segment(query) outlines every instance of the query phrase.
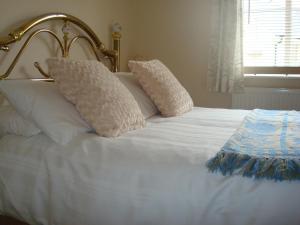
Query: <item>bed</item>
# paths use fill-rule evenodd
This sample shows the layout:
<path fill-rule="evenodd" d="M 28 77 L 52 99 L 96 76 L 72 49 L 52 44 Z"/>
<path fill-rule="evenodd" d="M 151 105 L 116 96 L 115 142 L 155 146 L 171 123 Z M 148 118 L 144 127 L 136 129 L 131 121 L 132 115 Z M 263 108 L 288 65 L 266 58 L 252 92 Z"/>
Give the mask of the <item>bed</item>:
<path fill-rule="evenodd" d="M 117 138 L 104 138 L 90 132 L 83 133 L 73 138 L 65 145 L 59 145 L 43 133 L 28 137 L 10 134 L 4 135 L 0 140 L 0 215 L 12 217 L 30 224 L 84 225 L 145 224 L 165 225 L 220 224 L 229 225 L 300 224 L 299 210 L 300 206 L 300 182 L 296 181 L 277 182 L 270 180 L 245 178 L 237 175 L 223 176 L 218 173 L 210 173 L 205 165 L 207 161 L 217 153 L 240 125 L 249 111 L 243 110 L 214 109 L 195 107 L 193 110 L 181 116 L 166 118 L 156 115 L 147 119 L 147 127 L 127 133 Z"/>

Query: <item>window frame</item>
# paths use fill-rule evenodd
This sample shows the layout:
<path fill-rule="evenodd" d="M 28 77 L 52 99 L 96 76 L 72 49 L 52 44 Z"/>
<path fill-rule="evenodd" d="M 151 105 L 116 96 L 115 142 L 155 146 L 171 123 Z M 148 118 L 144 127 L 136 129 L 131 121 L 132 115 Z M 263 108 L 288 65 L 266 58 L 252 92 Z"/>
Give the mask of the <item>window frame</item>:
<path fill-rule="evenodd" d="M 255 75 L 260 74 L 280 74 L 287 75 L 286 77 L 291 74 L 298 74 L 299 76 L 297 79 L 300 79 L 300 69 L 300 65 L 296 67 L 291 67 L 285 66 L 287 67 L 273 66 L 274 67 L 268 66 L 245 66 L 243 67 L 244 71 L 244 76 L 248 75 L 246 74 L 251 74 Z M 285 0 L 286 5 L 286 9 L 290 9 L 289 10 L 285 10 L 288 12 L 286 16 L 285 17 L 285 23 L 289 26 L 291 26 L 292 22 L 291 18 L 292 10 L 292 0 Z M 268 76 L 271 77 L 277 77 L 275 76 Z"/>
<path fill-rule="evenodd" d="M 292 74 L 300 74 L 300 67 L 262 67 L 244 66 L 244 75 L 247 74 L 283 74 L 287 75 Z"/>

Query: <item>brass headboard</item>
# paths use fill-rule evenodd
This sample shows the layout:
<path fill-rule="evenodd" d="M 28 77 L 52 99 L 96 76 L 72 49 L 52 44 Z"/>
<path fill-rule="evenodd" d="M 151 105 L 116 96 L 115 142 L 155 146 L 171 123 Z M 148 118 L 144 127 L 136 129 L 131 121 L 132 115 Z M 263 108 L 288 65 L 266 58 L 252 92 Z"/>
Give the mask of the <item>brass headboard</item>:
<path fill-rule="evenodd" d="M 62 29 L 63 35 L 63 40 L 60 40 L 56 33 L 48 29 L 41 28 L 34 31 L 28 36 L 24 43 L 8 68 L 4 74 L 0 74 L 0 80 L 8 77 L 17 63 L 24 50 L 33 37 L 41 33 L 47 33 L 55 39 L 58 43 L 61 50 L 62 57 L 68 57 L 70 49 L 73 43 L 80 39 L 87 41 L 96 57 L 100 62 L 100 58 L 99 54 L 102 54 L 105 58 L 109 59 L 111 63 L 112 71 L 116 72 L 119 67 L 119 55 L 117 50 L 107 50 L 93 31 L 88 25 L 79 19 L 71 15 L 66 14 L 62 13 L 52 13 L 48 14 L 42 15 L 31 20 L 24 23 L 24 24 L 8 34 L 8 36 L 4 37 L 0 37 L 0 51 L 9 52 L 11 44 L 21 40 L 24 36 L 28 32 L 38 25 L 49 21 L 56 20 L 60 20 L 64 22 L 64 25 Z M 76 25 L 84 31 L 88 35 L 79 35 L 69 38 L 68 23 L 72 23 Z M 50 78 L 48 74 L 41 68 L 38 62 L 35 62 L 34 65 L 46 78 Z"/>

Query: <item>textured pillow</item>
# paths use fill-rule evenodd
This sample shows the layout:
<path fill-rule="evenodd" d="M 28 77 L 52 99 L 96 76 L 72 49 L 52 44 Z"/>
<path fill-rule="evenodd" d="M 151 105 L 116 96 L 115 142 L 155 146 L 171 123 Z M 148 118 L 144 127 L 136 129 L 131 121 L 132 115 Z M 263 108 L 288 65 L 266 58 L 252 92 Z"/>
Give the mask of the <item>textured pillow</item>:
<path fill-rule="evenodd" d="M 23 119 L 15 110 L 12 106 L 8 105 L 4 106 L 0 106 L 0 137 L 7 134 L 12 134 L 19 135 L 27 137 L 33 136 L 38 134 L 42 131 L 34 125 L 31 121 Z"/>
<path fill-rule="evenodd" d="M 146 119 L 147 119 L 158 113 L 158 109 L 157 108 L 153 102 L 145 92 L 137 80 L 135 76 L 131 73 L 121 72 L 117 72 L 119 73 L 115 73 L 116 75 L 122 83 L 131 93 L 134 97 L 138 104 L 145 118 Z"/>
<path fill-rule="evenodd" d="M 129 67 L 134 74 L 136 75 L 138 80 L 146 92 L 151 98 L 154 102 L 163 116 L 177 116 L 189 111 L 193 108 L 193 102 L 190 96 L 183 86 L 179 82 L 176 78 L 166 66 L 158 60 L 153 60 L 149 61 L 129 61 Z"/>
<path fill-rule="evenodd" d="M 144 127 L 145 125 L 145 119 L 137 103 L 126 87 L 120 82 L 108 68 L 98 61 L 92 60 L 85 60 L 77 61 L 65 59 L 52 58 L 47 60 L 48 65 L 51 76 L 54 78 L 62 94 L 69 100 L 74 103 L 77 109 L 80 113 L 94 128 L 100 136 L 111 137 L 118 136 L 127 131 Z"/>
<path fill-rule="evenodd" d="M 62 96 L 56 86 L 53 82 L 46 82 L 27 80 L 4 80 L 0 82 L 0 89 L 11 104 L 22 117 L 30 121 L 33 121 L 35 125 L 54 141 L 59 144 L 66 144 L 78 135 L 93 130 L 80 116 L 75 107 Z"/>

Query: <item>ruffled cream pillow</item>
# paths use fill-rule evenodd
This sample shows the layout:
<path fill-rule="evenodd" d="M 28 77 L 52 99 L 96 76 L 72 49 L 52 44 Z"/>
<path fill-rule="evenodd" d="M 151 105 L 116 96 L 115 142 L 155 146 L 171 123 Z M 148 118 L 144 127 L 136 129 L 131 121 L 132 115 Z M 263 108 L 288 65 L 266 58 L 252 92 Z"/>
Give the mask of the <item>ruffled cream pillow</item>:
<path fill-rule="evenodd" d="M 74 104 L 81 115 L 96 131 L 100 136 L 111 137 L 118 136 L 127 131 L 145 127 L 145 119 L 137 103 L 134 98 L 125 86 L 109 71 L 107 67 L 100 62 L 93 60 L 85 60 L 77 61 L 59 58 L 51 58 L 47 60 L 50 74 L 54 79 L 59 88 L 60 92 L 70 101 Z"/>
<path fill-rule="evenodd" d="M 129 67 L 134 74 L 136 75 L 138 80 L 145 91 L 149 95 L 156 105 L 163 116 L 176 116 L 180 115 L 189 111 L 193 108 L 193 102 L 189 94 L 183 86 L 179 82 L 169 69 L 162 63 L 158 60 L 152 60 L 150 61 L 129 61 Z"/>

